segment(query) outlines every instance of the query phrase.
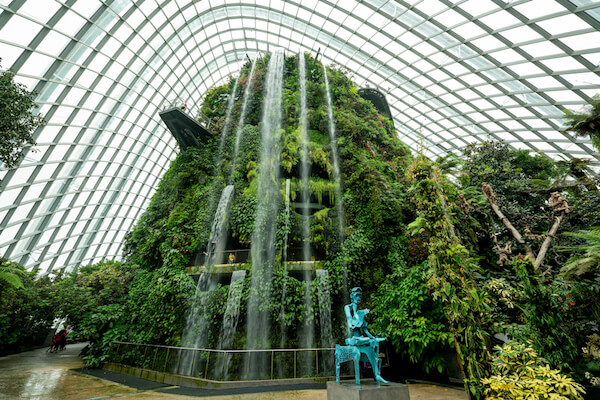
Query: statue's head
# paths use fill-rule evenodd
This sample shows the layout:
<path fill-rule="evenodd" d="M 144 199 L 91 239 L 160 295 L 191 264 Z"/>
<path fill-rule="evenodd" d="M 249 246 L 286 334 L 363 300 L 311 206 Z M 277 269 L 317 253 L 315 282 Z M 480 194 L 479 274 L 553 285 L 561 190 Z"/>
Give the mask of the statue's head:
<path fill-rule="evenodd" d="M 362 296 L 362 289 L 359 287 L 355 287 L 351 289 L 350 298 L 352 302 L 357 304 L 360 303 Z"/>

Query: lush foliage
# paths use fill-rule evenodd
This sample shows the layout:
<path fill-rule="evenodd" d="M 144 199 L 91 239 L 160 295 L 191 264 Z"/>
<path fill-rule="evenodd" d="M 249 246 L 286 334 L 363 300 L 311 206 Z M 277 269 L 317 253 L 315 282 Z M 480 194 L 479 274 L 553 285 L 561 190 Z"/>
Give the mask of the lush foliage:
<path fill-rule="evenodd" d="M 518 342 L 513 342 L 497 347 L 492 362 L 492 376 L 482 379 L 485 389 L 486 400 L 515 400 L 538 399 L 573 400 L 582 400 L 585 392 L 583 387 L 572 379 L 551 368 L 538 354 L 531 344 L 526 344 Z"/>
<path fill-rule="evenodd" d="M 421 228 L 427 233 L 429 239 L 428 244 L 429 255 L 428 260 L 427 282 L 432 291 L 433 298 L 441 301 L 444 307 L 445 314 L 449 322 L 455 349 L 466 375 L 465 383 L 468 390 L 476 397 L 481 397 L 480 379 L 486 376 L 488 372 L 489 355 L 487 350 L 490 346 L 489 333 L 486 328 L 489 323 L 489 310 L 482 291 L 477 286 L 473 276 L 479 272 L 478 264 L 462 244 L 452 215 L 462 212 L 451 199 L 457 197 L 456 188 L 448 183 L 433 164 L 424 158 L 417 158 L 407 171 L 407 180 L 411 185 L 410 190 Z"/>
<path fill-rule="evenodd" d="M 122 268 L 120 263 L 108 261 L 89 266 L 83 267 L 77 272 L 69 274 L 56 285 L 56 292 L 60 300 L 58 307 L 58 316 L 66 319 L 66 324 L 73 330 L 71 336 L 85 339 L 90 341 L 90 348 L 85 358 L 88 365 L 94 367 L 100 365 L 105 359 L 105 353 L 112 340 L 118 340 L 123 338 L 123 332 L 119 335 L 109 333 L 116 325 L 124 314 L 127 286 L 132 276 L 129 272 Z"/>
<path fill-rule="evenodd" d="M 35 144 L 33 137 L 33 133 L 36 128 L 46 122 L 41 115 L 36 115 L 32 111 L 36 106 L 35 101 L 35 93 L 29 92 L 25 86 L 19 83 L 14 82 L 15 73 L 10 70 L 0 71 L 0 161 L 5 168 L 12 168 L 16 166 L 21 158 L 23 148 Z"/>
<path fill-rule="evenodd" d="M 433 374 L 445 369 L 444 353 L 455 352 L 466 375 L 466 384 L 473 398 L 488 396 L 517 396 L 526 386 L 509 380 L 521 373 L 537 389 L 566 391 L 576 388 L 570 378 L 583 382 L 586 375 L 595 377 L 596 360 L 590 358 L 600 315 L 597 229 L 590 226 L 600 224 L 598 181 L 577 161 L 557 163 L 542 155 L 514 149 L 504 142 L 488 141 L 466 147 L 462 161 L 450 155 L 434 163 L 420 156 L 415 159 L 396 137 L 393 123 L 362 98 L 342 67 L 324 68 L 312 56 L 306 54 L 308 143 L 301 145 L 298 56 L 285 58 L 282 104 L 284 115 L 280 132 L 281 160 L 277 199 L 279 211 L 270 217 L 276 224 L 273 276 L 263 282 L 259 309 L 269 315 L 271 347 L 299 347 L 298 337 L 308 320 L 314 322 L 315 334 L 321 327 L 317 280 L 307 280 L 285 263 L 303 260 L 302 193 L 307 188 L 310 199 L 309 233 L 312 255 L 330 275 L 333 331 L 339 344 L 346 334 L 345 319 L 341 312 L 350 286 L 362 286 L 366 294 L 363 306 L 372 309 L 370 331 L 387 336 L 394 350 L 403 360 Z M 3 262 L 0 268 L 2 333 L 28 323 L 44 326 L 47 320 L 39 316 L 23 318 L 13 307 L 21 297 L 40 302 L 35 293 L 47 293 L 47 303 L 75 329 L 74 335 L 89 339 L 93 343 L 86 360 L 90 366 L 102 364 L 111 340 L 180 345 L 187 315 L 197 297 L 205 315 L 208 347 L 218 347 L 229 286 L 225 278 L 215 283 L 215 289 L 200 293 L 185 268 L 203 265 L 219 197 L 227 184 L 235 186 L 227 224 L 227 248 L 239 251 L 236 267 L 248 270 L 241 295 L 239 324 L 232 347 L 245 348 L 248 301 L 251 295 L 252 263 L 243 256 L 251 248 L 259 204 L 262 98 L 268 55 L 257 61 L 254 77 L 250 76 L 251 62 L 244 64 L 239 77 L 206 92 L 201 117 L 215 134 L 198 148 L 187 148 L 172 163 L 145 213 L 126 238 L 125 263 L 103 262 L 52 281 L 40 280 L 40 288 L 21 267 Z M 547 198 L 556 190 L 573 209 L 564 219 L 540 268 L 534 268 L 525 253 L 539 251 L 557 217 Z M 336 143 L 330 137 L 325 78 L 329 80 L 335 125 Z M 513 347 L 504 347 L 493 360 L 490 351 L 501 333 L 516 341 Z M 524 239 L 519 241 L 491 207 L 492 202 Z M 307 155 L 309 176 L 306 188 L 300 176 L 302 156 Z M 332 157 L 337 144 L 341 179 L 336 178 Z M 493 200 L 488 200 L 482 191 L 482 183 L 493 189 Z M 241 121 L 242 103 L 248 90 L 247 113 Z M 513 357 L 520 348 L 530 361 L 517 360 Z M 224 127 L 228 104 L 232 104 L 230 124 Z M 450 170 L 459 180 L 455 184 L 443 173 Z M 7 332 L 8 344 L 20 340 Z M 500 392 L 510 386 L 512 395 Z M 326 345 L 316 338 L 314 346 Z"/>
<path fill-rule="evenodd" d="M 564 110 L 566 123 L 567 121 L 568 130 L 574 132 L 580 136 L 589 136 L 597 150 L 600 151 L 600 94 L 595 94 L 590 100 L 589 109 L 581 112 L 577 112 L 569 110 Z"/>
<path fill-rule="evenodd" d="M 429 295 L 429 288 L 426 281 L 427 262 L 411 267 L 399 267 L 390 275 L 386 279 L 372 300 L 375 305 L 373 312 L 376 321 L 370 329 L 374 332 L 379 332 L 390 340 L 400 354 L 416 364 L 421 364 L 426 372 L 434 370 L 442 372 L 445 366 L 444 355 L 452 350 L 453 340 L 445 318 L 443 304 L 438 300 L 432 301 Z"/>
<path fill-rule="evenodd" d="M 594 386 L 600 386 L 600 335 L 596 333 L 589 336 L 585 347 L 582 348 L 584 357 L 588 362 L 586 366 L 587 370 L 585 374 L 585 378 L 588 379 L 590 384 Z"/>
<path fill-rule="evenodd" d="M 57 294 L 52 280 L 46 277 L 36 279 L 37 271 L 27 271 L 18 264 L 0 257 L 0 271 L 10 278 L 0 280 L 0 354 L 15 352 L 29 347 L 42 345 L 52 325 L 60 299 Z"/>

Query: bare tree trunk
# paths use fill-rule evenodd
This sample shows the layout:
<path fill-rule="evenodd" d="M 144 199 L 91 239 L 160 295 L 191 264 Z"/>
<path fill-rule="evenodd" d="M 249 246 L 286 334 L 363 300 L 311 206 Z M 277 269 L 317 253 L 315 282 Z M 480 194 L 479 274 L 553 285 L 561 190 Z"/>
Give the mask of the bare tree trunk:
<path fill-rule="evenodd" d="M 538 270 L 544 259 L 547 251 L 549 249 L 551 242 L 555 235 L 562 221 L 564 214 L 555 216 L 555 221 L 553 225 L 547 235 L 540 249 L 537 257 L 534 263 L 534 270 Z"/>
<path fill-rule="evenodd" d="M 535 254 L 531 248 L 531 247 L 527 245 L 521 235 L 508 219 L 502 212 L 497 205 L 495 200 L 495 196 L 492 189 L 485 181 L 482 185 L 482 190 L 488 201 L 492 209 L 504 225 L 511 233 L 512 235 L 518 243 L 523 245 L 525 249 L 527 257 L 531 259 L 532 262 L 535 262 L 536 258 Z"/>

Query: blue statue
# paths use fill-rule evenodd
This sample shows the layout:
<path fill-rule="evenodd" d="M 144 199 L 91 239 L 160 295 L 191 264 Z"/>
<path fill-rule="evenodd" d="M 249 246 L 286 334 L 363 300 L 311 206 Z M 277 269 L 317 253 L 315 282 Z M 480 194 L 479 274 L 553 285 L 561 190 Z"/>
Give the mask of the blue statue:
<path fill-rule="evenodd" d="M 342 346 L 336 345 L 335 355 L 336 363 L 336 382 L 340 382 L 339 376 L 340 372 L 340 364 L 350 360 L 354 361 L 355 371 L 355 380 L 357 385 L 360 385 L 359 361 L 367 361 L 371 364 L 375 379 L 378 384 L 383 383 L 388 383 L 380 374 L 381 362 L 378 357 L 379 351 L 379 343 L 387 339 L 373 336 L 367 329 L 367 323 L 365 319 L 370 310 L 366 309 L 359 310 L 358 305 L 362 298 L 362 288 L 356 287 L 350 291 L 351 304 L 346 305 L 344 309 L 347 320 L 348 333 L 348 337 L 345 341 L 347 346 Z"/>

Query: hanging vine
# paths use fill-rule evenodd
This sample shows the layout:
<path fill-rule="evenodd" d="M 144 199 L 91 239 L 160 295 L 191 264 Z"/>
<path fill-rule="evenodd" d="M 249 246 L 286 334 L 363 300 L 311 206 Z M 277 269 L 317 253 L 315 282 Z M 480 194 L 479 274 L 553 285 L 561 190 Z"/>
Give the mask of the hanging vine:
<path fill-rule="evenodd" d="M 489 375 L 490 346 L 489 335 L 484 329 L 486 316 L 489 312 L 484 294 L 477 289 L 473 280 L 473 274 L 478 268 L 477 262 L 471 257 L 468 250 L 462 245 L 451 221 L 448 202 L 445 191 L 453 190 L 451 186 L 446 185 L 442 176 L 431 163 L 422 156 L 414 161 L 407 171 L 407 180 L 411 185 L 409 190 L 422 228 L 425 230 L 429 255 L 428 260 L 429 267 L 426 273 L 427 280 L 433 299 L 441 299 L 449 323 L 460 366 L 465 375 L 465 387 L 471 398 L 482 398 L 483 394 L 480 379 Z"/>

